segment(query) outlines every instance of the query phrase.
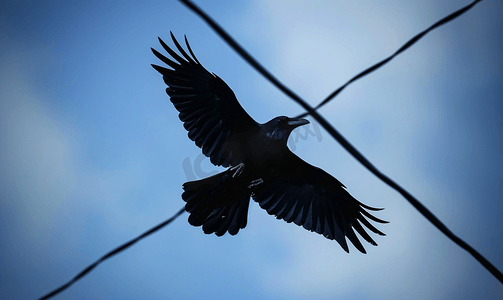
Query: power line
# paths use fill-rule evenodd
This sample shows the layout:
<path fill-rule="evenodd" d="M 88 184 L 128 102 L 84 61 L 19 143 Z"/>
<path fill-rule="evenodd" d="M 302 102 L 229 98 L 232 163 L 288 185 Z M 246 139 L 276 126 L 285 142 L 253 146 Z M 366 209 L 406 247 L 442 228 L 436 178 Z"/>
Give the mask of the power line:
<path fill-rule="evenodd" d="M 428 28 L 411 39 L 406 43 L 391 56 L 378 63 L 355 76 L 342 86 L 336 90 L 314 108 L 309 105 L 292 91 L 284 85 L 263 67 L 235 41 L 214 21 L 204 12 L 188 0 L 179 0 L 183 3 L 203 19 L 237 52 L 260 73 L 286 94 L 308 111 L 299 117 L 310 114 L 350 153 L 361 163 L 374 174 L 401 194 L 424 216 L 436 227 L 450 238 L 454 242 L 474 256 L 480 263 L 496 277 L 499 281 L 503 283 L 503 274 L 486 259 L 468 244 L 455 235 L 437 218 L 423 205 L 409 193 L 376 168 L 362 155 L 339 133 L 320 115 L 315 110 L 327 103 L 340 93 L 344 88 L 353 82 L 376 70 L 396 56 L 407 49 L 432 30 L 451 21 L 464 13 L 470 9 L 476 4 L 483 0 L 477 0 L 457 11 L 440 20 Z M 109 252 L 87 267 L 68 282 L 39 299 L 48 299 L 56 295 L 65 290 L 77 281 L 81 279 L 101 263 L 127 249 L 137 242 L 161 229 L 169 224 L 182 214 L 186 210 L 182 208 L 177 213 L 167 220 L 160 224 L 148 230 L 139 236 L 129 241 Z"/>
<path fill-rule="evenodd" d="M 355 76 L 328 96 L 314 108 L 316 110 L 327 103 L 334 98 L 347 86 L 353 82 L 369 74 L 378 69 L 390 61 L 395 57 L 410 47 L 418 41 L 425 35 L 429 32 L 453 20 L 461 15 L 470 9 L 476 4 L 483 0 L 476 0 L 470 4 L 447 16 L 435 23 L 425 30 L 415 36 L 408 41 L 392 55 L 381 61 L 361 72 Z M 297 117 L 304 117 L 310 113 L 303 113 Z"/>
<path fill-rule="evenodd" d="M 38 300 L 48 299 L 56 295 L 65 290 L 73 284 L 91 271 L 101 263 L 106 260 L 130 247 L 137 242 L 146 237 L 161 229 L 169 224 L 179 216 L 185 211 L 185 206 L 177 212 L 177 213 L 167 220 L 160 224 L 150 229 L 134 239 L 129 241 L 109 252 L 96 261 L 92 264 L 87 267 L 68 282 L 56 289 L 40 298 Z"/>
<path fill-rule="evenodd" d="M 467 243 L 455 235 L 432 213 L 418 200 L 407 191 L 388 177 L 382 173 L 374 166 L 332 126 L 306 102 L 284 85 L 262 66 L 235 41 L 231 38 L 229 34 L 214 21 L 203 11 L 194 4 L 188 0 L 179 0 L 182 2 L 204 20 L 215 31 L 239 54 L 260 73 L 305 109 L 312 116 L 352 155 L 371 172 L 380 179 L 404 196 L 409 202 L 416 209 L 438 229 L 459 246 L 467 251 L 489 271 L 498 280 L 503 284 L 503 275 L 496 267 L 477 251 Z M 473 3 L 441 20 L 434 24 L 429 28 L 434 28 L 454 19 L 482 0 L 475 0 Z M 418 40 L 422 35 L 420 34 L 400 48 L 396 53 L 400 52 L 407 48 Z M 363 74 L 360 78 L 374 70 L 390 60 L 388 59 L 371 67 L 367 73 Z"/>

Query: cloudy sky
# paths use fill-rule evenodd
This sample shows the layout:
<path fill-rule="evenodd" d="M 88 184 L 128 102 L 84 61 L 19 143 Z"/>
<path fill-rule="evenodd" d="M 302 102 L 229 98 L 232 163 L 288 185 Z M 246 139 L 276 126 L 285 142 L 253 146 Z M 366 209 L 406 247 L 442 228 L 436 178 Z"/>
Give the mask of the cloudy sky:
<path fill-rule="evenodd" d="M 227 82 L 249 114 L 262 123 L 278 115 L 298 116 L 303 110 L 254 71 L 194 14 L 177 1 L 3 1 L 0 7 L 0 299 L 34 299 L 58 287 L 107 252 L 170 217 L 183 206 L 181 184 L 219 170 L 200 155 L 200 150 L 189 140 L 167 95 L 160 75 L 149 64 L 159 62 L 150 51 L 150 46 L 160 50 L 158 35 L 171 45 L 170 30 L 180 39 L 186 34 L 200 62 Z M 251 202 L 248 226 L 236 236 L 216 237 L 188 224 L 186 213 L 166 228 L 106 262 L 56 298 L 65 299 L 307 299 L 501 299 L 503 286 L 466 252 L 447 239 L 398 194 L 367 171 L 314 123 L 309 129 L 318 133 L 289 143 L 297 155 L 337 177 L 359 201 L 386 209 L 375 214 L 391 223 L 377 226 L 388 235 L 376 238 L 379 247 L 366 246 L 368 254 L 360 254 L 353 246 L 347 255 L 337 243 L 270 216 Z M 491 0 L 482 2 L 461 17 L 431 33 L 380 70 L 349 86 L 320 112 L 378 168 L 411 192 L 452 230 L 503 271 L 503 184 L 503 84 L 503 2 Z M 441 18 L 471 2 L 467 0 L 377 1 L 196 1 L 269 70 L 313 106 L 360 71 L 393 53 L 406 41 Z"/>

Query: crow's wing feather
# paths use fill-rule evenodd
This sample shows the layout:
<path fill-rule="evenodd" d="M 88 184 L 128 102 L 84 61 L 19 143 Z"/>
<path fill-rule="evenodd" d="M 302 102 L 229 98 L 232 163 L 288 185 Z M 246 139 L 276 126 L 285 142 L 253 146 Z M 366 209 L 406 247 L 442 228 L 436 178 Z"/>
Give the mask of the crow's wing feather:
<path fill-rule="evenodd" d="M 346 240 L 347 237 L 360 252 L 367 253 L 355 233 L 355 229 L 367 242 L 373 245 L 377 245 L 375 241 L 369 236 L 364 227 L 379 235 L 385 235 L 372 225 L 365 217 L 380 223 L 388 223 L 373 216 L 365 209 L 373 211 L 381 210 L 363 204 L 349 194 L 342 183 L 326 172 L 305 162 L 294 154 L 288 151 L 283 160 L 285 163 L 268 177 L 264 179 L 264 183 L 256 187 L 253 191 L 253 199 L 270 214 L 289 223 L 292 222 L 310 231 L 316 232 L 330 239 L 337 241 L 345 251 L 349 252 Z"/>
<path fill-rule="evenodd" d="M 159 39 L 162 46 L 172 58 L 171 60 L 152 48 L 153 54 L 172 69 L 170 69 L 156 65 L 152 65 L 163 77 L 164 81 L 168 87 L 166 91 L 175 107 L 179 112 L 179 117 L 188 133 L 189 138 L 195 142 L 198 147 L 202 148 L 203 154 L 210 158 L 211 162 L 216 165 L 222 165 L 226 167 L 234 165 L 235 161 L 232 156 L 232 151 L 241 146 L 226 142 L 233 133 L 246 131 L 259 125 L 250 117 L 238 102 L 233 92 L 222 79 L 206 70 L 199 62 L 193 53 L 186 38 L 185 41 L 190 55 L 183 49 L 171 33 L 173 41 L 181 56 L 174 51 Z"/>

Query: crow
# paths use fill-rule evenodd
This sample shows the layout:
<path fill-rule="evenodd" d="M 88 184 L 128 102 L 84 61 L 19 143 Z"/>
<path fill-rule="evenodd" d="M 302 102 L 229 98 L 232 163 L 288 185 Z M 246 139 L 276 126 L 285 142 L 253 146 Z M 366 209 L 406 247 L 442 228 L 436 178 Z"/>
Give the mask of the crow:
<path fill-rule="evenodd" d="M 323 170 L 309 164 L 291 152 L 287 146 L 287 141 L 292 129 L 310 123 L 304 119 L 279 116 L 263 124 L 257 123 L 242 107 L 230 87 L 215 74 L 207 71 L 194 55 L 186 37 L 185 42 L 190 55 L 181 47 L 171 32 L 171 37 L 181 56 L 171 49 L 159 37 L 159 42 L 172 58 L 168 58 L 151 47 L 153 54 L 171 68 L 151 64 L 163 77 L 171 101 L 177 110 L 190 139 L 198 146 L 214 165 L 228 168 L 227 170 L 204 179 L 183 183 L 182 199 L 186 202 L 185 209 L 189 214 L 188 222 L 194 226 L 202 226 L 204 233 L 222 236 L 227 232 L 233 236 L 246 226 L 250 197 L 271 215 L 318 233 L 331 240 L 336 240 L 345 251 L 349 252 L 346 236 L 361 253 L 366 253 L 354 230 L 370 244 L 378 246 L 361 225 L 378 235 L 386 235 L 370 223 L 366 218 L 379 223 L 388 223 L 367 212 L 382 210 L 365 205 L 351 196 L 341 182 Z"/>

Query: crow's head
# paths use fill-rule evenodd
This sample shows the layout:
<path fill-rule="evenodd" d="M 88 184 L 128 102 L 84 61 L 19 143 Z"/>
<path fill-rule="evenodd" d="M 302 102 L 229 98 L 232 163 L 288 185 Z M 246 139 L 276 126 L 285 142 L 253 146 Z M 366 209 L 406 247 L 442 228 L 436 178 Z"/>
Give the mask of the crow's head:
<path fill-rule="evenodd" d="M 285 116 L 280 116 L 271 120 L 263 125 L 266 133 L 267 138 L 278 141 L 282 141 L 286 142 L 290 134 L 296 127 L 304 125 L 309 123 L 309 121 L 305 119 L 297 118 L 289 118 Z"/>

